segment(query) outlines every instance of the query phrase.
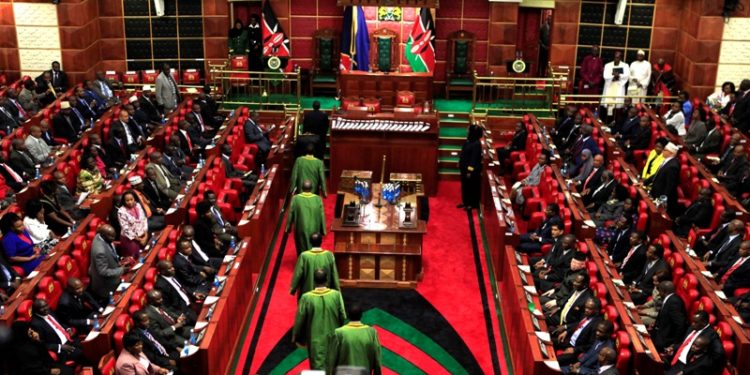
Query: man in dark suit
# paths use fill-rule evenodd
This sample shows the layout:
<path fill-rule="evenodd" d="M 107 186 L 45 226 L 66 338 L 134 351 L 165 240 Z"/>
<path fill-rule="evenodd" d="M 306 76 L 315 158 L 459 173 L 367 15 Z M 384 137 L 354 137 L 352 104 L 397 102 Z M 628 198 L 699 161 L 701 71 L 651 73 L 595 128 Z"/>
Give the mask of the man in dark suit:
<path fill-rule="evenodd" d="M 181 120 L 178 124 L 178 130 L 177 135 L 180 139 L 180 147 L 186 155 L 190 156 L 198 152 L 211 142 L 210 140 L 206 139 L 201 135 L 199 130 L 186 120 Z"/>
<path fill-rule="evenodd" d="M 583 317 L 578 321 L 562 325 L 556 330 L 552 332 L 556 348 L 564 351 L 556 356 L 560 365 L 568 365 L 576 362 L 579 355 L 586 352 L 596 340 L 596 328 L 598 324 L 602 319 L 601 310 L 601 302 L 596 298 L 590 298 L 585 302 Z"/>
<path fill-rule="evenodd" d="M 216 270 L 210 267 L 193 264 L 192 259 L 192 245 L 191 241 L 183 240 L 177 242 L 177 252 L 173 259 L 173 265 L 175 269 L 176 277 L 180 284 L 187 290 L 193 292 L 197 291 L 207 293 L 211 287 L 212 276 L 216 274 Z"/>
<path fill-rule="evenodd" d="M 750 128 L 750 79 L 743 79 L 739 87 L 737 94 L 737 101 L 731 116 L 730 118 L 735 127 L 743 132 L 747 132 Z"/>
<path fill-rule="evenodd" d="M 720 373 L 725 363 L 725 354 L 723 346 L 717 333 L 709 323 L 709 316 L 705 311 L 701 310 L 692 315 L 692 320 L 687 333 L 681 336 L 685 338 L 676 342 L 670 347 L 665 348 L 664 352 L 667 358 L 671 358 L 671 366 L 685 366 L 688 362 L 687 358 L 695 340 L 699 337 L 704 337 L 707 342 L 706 354 L 709 359 L 707 361 L 711 363 L 712 367 L 716 369 L 716 373 Z"/>
<path fill-rule="evenodd" d="M 75 219 L 79 220 L 88 215 L 89 211 L 90 210 L 81 208 L 77 205 L 78 195 L 71 193 L 66 184 L 66 177 L 64 173 L 60 171 L 55 171 L 53 174 L 53 178 L 57 185 L 56 196 L 57 194 L 57 200 L 61 208 L 70 214 Z"/>
<path fill-rule="evenodd" d="M 722 139 L 721 128 L 715 125 L 714 121 L 707 121 L 706 125 L 708 129 L 706 137 L 691 150 L 700 161 L 706 155 L 719 152 L 720 150 Z"/>
<path fill-rule="evenodd" d="M 97 119 L 99 116 L 96 105 L 92 105 L 89 101 L 90 99 L 86 97 L 84 89 L 82 87 L 78 87 L 75 91 L 76 103 L 75 107 L 82 116 L 87 119 Z"/>
<path fill-rule="evenodd" d="M 163 306 L 163 299 L 162 294 L 159 290 L 153 289 L 146 294 L 148 304 L 143 307 L 150 319 L 149 330 L 161 337 L 172 342 L 174 346 L 178 346 L 182 344 L 190 338 L 192 325 L 187 319 L 185 315 L 175 312 Z"/>
<path fill-rule="evenodd" d="M 559 206 L 555 204 L 548 204 L 545 210 L 545 219 L 537 229 L 531 232 L 527 233 L 521 235 L 517 251 L 527 253 L 535 253 L 540 251 L 543 244 L 552 243 L 551 230 L 552 224 L 562 224 L 562 220 L 559 214 Z"/>
<path fill-rule="evenodd" d="M 83 125 L 78 117 L 72 112 L 70 101 L 62 101 L 61 103 L 60 112 L 54 117 L 53 124 L 54 134 L 56 138 L 65 138 L 69 144 L 73 144 L 78 140 L 82 130 Z"/>
<path fill-rule="evenodd" d="M 87 334 L 94 324 L 95 315 L 100 314 L 103 310 L 99 304 L 85 289 L 84 285 L 80 279 L 71 277 L 67 282 L 67 287 L 60 297 L 57 308 L 56 313 L 61 323 L 75 328 L 78 335 L 83 335 Z"/>
<path fill-rule="evenodd" d="M 717 273 L 736 260 L 739 247 L 742 240 L 742 235 L 744 232 L 744 224 L 741 220 L 735 219 L 729 223 L 727 235 L 725 239 L 718 247 L 711 249 L 704 255 L 703 260 L 705 263 L 708 270 L 713 273 Z"/>
<path fill-rule="evenodd" d="M 679 150 L 677 146 L 670 142 L 663 150 L 664 161 L 655 174 L 644 181 L 645 185 L 652 185 L 649 194 L 652 198 L 658 198 L 665 195 L 667 199 L 667 211 L 672 217 L 677 216 L 673 214 L 677 207 L 677 188 L 679 184 L 679 179 L 680 163 L 676 156 Z"/>
<path fill-rule="evenodd" d="M 551 228 L 552 246 L 544 256 L 538 257 L 531 257 L 528 264 L 532 265 L 532 273 L 535 278 L 537 278 L 540 272 L 549 269 L 550 265 L 555 263 L 559 257 L 563 252 L 563 239 L 564 227 L 560 224 L 552 224 Z"/>
<path fill-rule="evenodd" d="M 7 100 L 4 96 L 0 96 L 0 129 L 5 135 L 9 135 L 15 130 L 18 125 L 18 120 L 14 117 L 12 113 L 8 108 L 7 104 Z"/>
<path fill-rule="evenodd" d="M 44 120 L 42 120 L 39 125 L 41 129 L 42 133 L 41 138 L 46 142 L 48 146 L 53 147 L 57 147 L 58 145 L 49 129 L 49 122 Z"/>
<path fill-rule="evenodd" d="M 705 164 L 712 173 L 716 174 L 730 162 L 734 157 L 733 153 L 735 146 L 742 144 L 743 138 L 741 133 L 735 133 L 731 135 L 729 143 L 725 149 L 720 153 L 718 162 L 705 158 L 700 160 Z"/>
<path fill-rule="evenodd" d="M 213 118 L 202 113 L 202 108 L 200 104 L 194 101 L 191 109 L 196 122 L 197 123 L 202 134 L 207 138 L 211 138 L 215 135 L 216 131 L 214 127 L 214 123 Z"/>
<path fill-rule="evenodd" d="M 48 351 L 56 353 L 60 362 L 83 360 L 83 353 L 77 341 L 73 336 L 73 331 L 69 328 L 65 326 L 53 315 L 47 302 L 42 299 L 36 299 L 33 303 L 32 309 L 33 315 L 31 319 L 31 327 L 39 334 L 40 340 L 46 347 Z"/>
<path fill-rule="evenodd" d="M 210 85 L 204 85 L 203 91 L 199 92 L 197 97 L 194 99 L 194 103 L 198 103 L 201 107 L 201 113 L 212 118 L 213 124 L 217 126 L 221 125 L 225 118 L 223 115 L 217 114 L 218 106 L 215 100 L 211 96 Z"/>
<path fill-rule="evenodd" d="M 645 243 L 646 239 L 645 233 L 641 231 L 631 231 L 629 238 L 629 243 L 630 247 L 627 254 L 620 263 L 615 263 L 616 266 L 622 277 L 625 284 L 629 284 L 634 280 L 638 278 L 647 260 L 647 247 Z"/>
<path fill-rule="evenodd" d="M 313 103 L 313 111 L 305 113 L 303 121 L 303 133 L 310 133 L 318 136 L 318 141 L 316 144 L 314 157 L 324 161 L 325 147 L 329 126 L 329 120 L 328 115 L 320 110 L 320 102 L 316 100 Z"/>
<path fill-rule="evenodd" d="M 540 299 L 544 312 L 551 314 L 560 308 L 575 291 L 573 284 L 578 276 L 586 273 L 586 263 L 587 257 L 584 252 L 576 251 L 570 261 L 569 268 L 565 273 L 562 282 L 557 284 L 549 283 L 545 280 L 541 280 L 537 288 L 541 292 Z"/>
<path fill-rule="evenodd" d="M 713 249 L 718 247 L 725 240 L 728 230 L 729 223 L 736 217 L 736 211 L 728 207 L 720 216 L 720 222 L 718 226 L 714 228 L 707 234 L 697 238 L 694 245 L 694 249 L 697 254 L 702 257 L 708 249 Z"/>
<path fill-rule="evenodd" d="M 578 112 L 577 108 L 574 106 L 568 106 L 565 110 L 565 115 L 562 114 L 559 116 L 554 128 L 550 132 L 552 135 L 553 142 L 561 149 L 563 148 L 564 141 L 574 127 L 574 120 Z"/>
<path fill-rule="evenodd" d="M 180 355 L 177 347 L 173 341 L 162 337 L 156 332 L 150 330 L 150 318 L 147 312 L 143 309 L 136 311 L 133 315 L 134 326 L 133 331 L 141 336 L 143 352 L 151 362 L 161 367 L 175 370 L 177 366 L 177 361 Z"/>
<path fill-rule="evenodd" d="M 173 175 L 184 181 L 188 179 L 195 169 L 185 164 L 184 156 L 178 146 L 170 143 L 165 146 L 165 150 L 162 157 L 162 165 L 168 169 Z M 182 158 L 178 156 L 182 154 Z"/>
<path fill-rule="evenodd" d="M 171 199 L 160 191 L 156 183 L 155 177 L 156 171 L 152 169 L 145 171 L 146 175 L 139 186 L 133 188 L 139 189 L 148 200 L 155 210 L 160 208 L 166 212 L 171 205 Z"/>
<path fill-rule="evenodd" d="M 195 208 L 197 215 L 197 219 L 193 224 L 195 232 L 195 241 L 209 257 L 219 257 L 223 258 L 227 251 L 227 249 L 222 241 L 217 234 L 215 218 L 211 210 L 211 203 L 207 200 L 199 201 Z"/>
<path fill-rule="evenodd" d="M 553 286 L 562 282 L 570 269 L 571 260 L 575 252 L 576 240 L 575 236 L 571 234 L 563 235 L 561 241 L 561 246 L 552 249 L 548 258 L 544 260 L 544 269 L 538 269 L 535 280 L 535 284 L 540 286 L 540 288 L 546 290 Z M 553 224 L 553 232 L 562 233 L 561 224 Z"/>
<path fill-rule="evenodd" d="M 569 152 L 570 154 L 570 161 L 575 165 L 580 165 L 581 161 L 581 152 L 585 149 L 590 150 L 593 156 L 601 154 L 601 151 L 598 146 L 592 135 L 593 133 L 593 127 L 589 125 L 583 125 L 581 128 L 581 135 L 570 148 Z"/>
<path fill-rule="evenodd" d="M 628 159 L 631 159 L 634 151 L 641 150 L 648 150 L 652 135 L 651 122 L 649 116 L 641 116 L 639 123 L 633 131 L 630 137 L 624 138 L 623 139 L 622 145 Z"/>
<path fill-rule="evenodd" d="M 112 128 L 110 131 L 110 139 L 107 143 L 106 149 L 109 151 L 109 158 L 114 168 L 120 169 L 126 165 L 129 162 L 131 153 L 127 146 L 126 136 L 122 128 Z"/>
<path fill-rule="evenodd" d="M 110 134 L 113 136 L 118 135 L 122 135 L 121 141 L 124 141 L 126 147 L 130 153 L 134 153 L 145 146 L 145 138 L 132 128 L 130 124 L 130 116 L 126 110 L 121 110 L 117 121 L 113 121 L 111 125 Z"/>
<path fill-rule="evenodd" d="M 583 315 L 584 306 L 586 301 L 593 296 L 589 287 L 590 280 L 587 272 L 577 276 L 573 281 L 574 293 L 560 306 L 560 310 L 550 313 L 547 317 L 548 326 L 556 328 L 561 325 L 579 321 Z"/>
<path fill-rule="evenodd" d="M 182 231 L 182 235 L 178 240 L 187 240 L 191 242 L 193 249 L 191 256 L 192 262 L 197 265 L 210 267 L 218 270 L 223 262 L 223 258 L 219 257 L 210 257 L 198 244 L 195 240 L 195 231 L 192 225 L 184 225 Z"/>
<path fill-rule="evenodd" d="M 638 109 L 635 107 L 630 107 L 628 110 L 626 119 L 623 123 L 621 127 L 613 129 L 616 136 L 620 141 L 622 145 L 623 140 L 629 139 L 635 134 L 640 123 L 640 118 L 638 115 Z"/>
<path fill-rule="evenodd" d="M 149 121 L 154 122 L 161 122 L 163 117 L 161 112 L 156 104 L 155 94 L 154 94 L 150 85 L 145 85 L 142 89 L 142 94 L 139 99 L 140 107 L 148 117 Z"/>
<path fill-rule="evenodd" d="M 710 225 L 714 210 L 713 204 L 711 199 L 712 193 L 710 189 L 701 189 L 698 198 L 689 205 L 683 214 L 674 220 L 674 233 L 681 237 L 686 237 L 691 229 L 695 226 L 699 228 L 705 228 Z"/>
<path fill-rule="evenodd" d="M 226 143 L 221 146 L 221 161 L 225 170 L 225 174 L 227 178 L 239 178 L 242 182 L 244 189 L 244 193 L 248 195 L 252 192 L 257 182 L 258 177 L 250 172 L 243 172 L 235 168 L 231 159 L 232 150 L 231 145 Z"/>
<path fill-rule="evenodd" d="M 67 74 L 63 71 L 61 69 L 60 63 L 57 61 L 53 61 L 51 65 L 51 70 L 49 71 L 51 78 L 51 83 L 52 85 L 58 93 L 63 93 L 68 90 L 69 84 Z"/>
<path fill-rule="evenodd" d="M 672 366 L 666 371 L 665 375 L 701 375 L 720 374 L 723 366 L 716 367 L 711 358 L 708 351 L 710 344 L 710 337 L 703 335 L 698 335 L 693 342 L 687 355 L 686 359 L 686 363 L 679 361 Z"/>
<path fill-rule="evenodd" d="M 664 351 L 682 340 L 685 331 L 688 324 L 687 313 L 684 303 L 680 297 L 675 294 L 675 289 L 674 284 L 670 281 L 662 281 L 658 286 L 660 294 L 663 296 L 661 308 L 658 313 L 651 336 L 656 349 L 660 352 Z"/>
<path fill-rule="evenodd" d="M 175 268 L 171 262 L 164 260 L 157 263 L 158 276 L 155 283 L 154 288 L 162 292 L 164 306 L 178 313 L 183 314 L 187 317 L 189 321 L 196 321 L 196 315 L 190 306 L 195 299 L 201 300 L 205 298 L 205 294 L 200 292 L 192 293 L 183 287 L 175 277 Z"/>
<path fill-rule="evenodd" d="M 589 194 L 583 195 L 582 199 L 588 211 L 594 213 L 610 198 L 617 185 L 617 184 L 614 180 L 613 172 L 606 170 L 601 174 L 601 180 L 596 188 L 592 189 Z"/>
<path fill-rule="evenodd" d="M 599 351 L 598 360 L 598 375 L 619 375 L 619 371 L 616 366 L 618 356 L 614 348 L 604 347 Z"/>
<path fill-rule="evenodd" d="M 109 149 L 102 144 L 102 140 L 99 134 L 93 133 L 95 134 L 89 134 L 87 138 L 88 138 L 89 144 L 96 148 L 98 154 L 104 163 L 106 167 L 109 171 L 115 171 L 116 167 Z"/>
<path fill-rule="evenodd" d="M 614 342 L 611 338 L 614 328 L 614 324 L 608 320 L 602 320 L 597 324 L 595 332 L 596 338 L 588 350 L 579 357 L 577 362 L 569 366 L 562 367 L 564 373 L 599 374 L 599 353 L 606 348 L 614 349 Z"/>
<path fill-rule="evenodd" d="M 664 248 L 659 244 L 650 244 L 646 251 L 646 260 L 640 272 L 629 287 L 631 298 L 636 305 L 640 305 L 646 302 L 647 298 L 652 296 L 654 286 L 654 275 L 662 269 L 669 269 L 669 266 L 663 258 L 664 252 Z"/>
<path fill-rule="evenodd" d="M 89 289 L 93 295 L 99 302 L 103 304 L 108 301 L 109 293 L 114 291 L 121 281 L 120 278 L 126 268 L 123 267 L 132 263 L 132 259 L 120 259 L 113 245 L 116 235 L 114 228 L 110 225 L 104 224 L 97 229 L 97 234 L 94 238 L 91 247 L 89 274 L 91 279 Z"/>
<path fill-rule="evenodd" d="M 263 130 L 258 122 L 259 120 L 259 114 L 254 110 L 244 125 L 244 132 L 246 143 L 250 144 L 254 144 L 258 146 L 258 153 L 256 156 L 256 165 L 264 163 L 271 148 L 271 143 L 268 137 L 268 132 Z"/>
<path fill-rule="evenodd" d="M 18 173 L 22 175 L 27 180 L 36 179 L 36 174 L 35 161 L 27 149 L 23 139 L 15 138 L 12 142 L 12 151 L 10 152 L 9 161 L 10 166 Z"/>
<path fill-rule="evenodd" d="M 617 263 L 621 263 L 624 258 L 627 254 L 629 248 L 629 240 L 632 227 L 631 218 L 626 217 L 623 215 L 615 221 L 615 226 L 616 232 L 609 242 L 606 248 L 609 255 L 613 262 Z"/>
<path fill-rule="evenodd" d="M 518 121 L 515 126 L 515 131 L 510 142 L 503 147 L 499 148 L 496 148 L 496 152 L 497 158 L 500 164 L 501 171 L 508 172 L 509 166 L 510 163 L 506 163 L 512 152 L 525 150 L 528 133 L 526 126 L 522 121 Z"/>
<path fill-rule="evenodd" d="M 211 190 L 206 190 L 204 193 L 204 200 L 210 202 L 210 210 L 214 224 L 213 230 L 217 235 L 226 245 L 230 244 L 232 239 L 236 239 L 238 234 L 237 231 L 237 227 L 225 218 L 220 207 L 217 205 L 218 201 L 217 194 Z"/>
<path fill-rule="evenodd" d="M 732 152 L 732 156 L 728 163 L 727 163 L 721 167 L 716 175 L 718 179 L 731 193 L 735 194 L 739 186 L 741 180 L 748 165 L 747 155 L 743 145 L 736 145 Z"/>
<path fill-rule="evenodd" d="M 479 203 L 481 192 L 482 146 L 480 141 L 483 135 L 483 128 L 473 124 L 468 127 L 467 138 L 462 147 L 460 152 L 458 164 L 461 184 L 461 192 L 462 202 L 456 207 L 470 210 L 473 208 L 479 208 Z"/>
<path fill-rule="evenodd" d="M 730 264 L 716 274 L 716 278 L 719 282 L 719 288 L 723 290 L 726 296 L 731 298 L 736 290 L 740 288 L 746 288 L 750 287 L 750 262 L 748 262 L 748 258 L 750 258 L 750 241 L 743 241 L 740 245 L 738 252 L 738 257 Z"/>
<path fill-rule="evenodd" d="M 39 76 L 35 79 L 36 85 L 36 92 L 40 108 L 46 107 L 53 102 L 54 102 L 58 95 L 62 95 L 62 93 L 55 90 L 51 83 L 52 78 L 49 71 L 45 71 Z"/>

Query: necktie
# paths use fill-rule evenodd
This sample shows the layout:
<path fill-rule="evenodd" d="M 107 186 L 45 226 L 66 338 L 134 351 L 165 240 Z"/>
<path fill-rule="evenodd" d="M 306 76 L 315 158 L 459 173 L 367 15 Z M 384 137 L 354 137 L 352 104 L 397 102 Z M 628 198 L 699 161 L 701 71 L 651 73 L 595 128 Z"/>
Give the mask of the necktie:
<path fill-rule="evenodd" d="M 730 276 L 735 271 L 741 266 L 742 266 L 747 259 L 747 257 L 743 258 L 739 258 L 727 271 L 722 277 L 720 281 L 721 284 L 725 284 Z"/>
<path fill-rule="evenodd" d="M 168 354 L 164 347 L 146 330 L 142 330 L 143 336 L 147 338 L 156 348 L 159 353 L 163 356 L 168 356 Z"/>
<path fill-rule="evenodd" d="M 53 72 L 53 86 L 57 87 L 58 85 L 59 87 L 58 74 L 58 73 L 54 71 Z"/>
<path fill-rule="evenodd" d="M 18 174 L 11 168 L 5 164 L 2 164 L 2 165 L 6 170 L 14 179 L 16 182 L 21 183 L 23 182 L 23 180 L 19 174 Z"/>
<path fill-rule="evenodd" d="M 157 310 L 164 319 L 169 325 L 173 325 L 175 322 L 173 318 L 166 312 L 160 308 L 157 309 Z"/>
<path fill-rule="evenodd" d="M 54 329 L 63 334 L 64 336 L 67 340 L 66 342 L 71 341 L 71 339 L 69 333 L 57 322 L 55 318 L 48 314 L 45 318 L 46 321 L 52 325 Z"/>
<path fill-rule="evenodd" d="M 79 120 L 82 127 L 85 123 L 85 121 L 82 115 L 78 110 L 77 108 L 72 108 L 73 113 L 75 113 Z"/>
<path fill-rule="evenodd" d="M 219 225 L 223 228 L 225 224 L 223 218 L 222 220 L 221 213 L 215 208 L 217 207 L 213 206 L 212 209 L 217 220 Z"/>
<path fill-rule="evenodd" d="M 683 342 L 675 353 L 674 357 L 673 358 L 671 364 L 673 366 L 678 362 L 683 353 L 684 352 L 689 349 L 689 346 L 692 345 L 693 340 L 697 335 L 700 331 L 694 330 Z"/>
<path fill-rule="evenodd" d="M 716 257 L 718 257 L 728 246 L 733 240 L 734 238 L 728 236 L 726 241 L 722 245 L 717 252 L 715 256 Z"/>
<path fill-rule="evenodd" d="M 598 170 L 598 168 L 596 168 L 592 170 L 587 177 L 583 185 L 583 190 L 585 190 L 588 184 Z"/>
<path fill-rule="evenodd" d="M 624 269 L 625 266 L 634 253 L 636 251 L 637 247 L 633 247 L 628 253 L 626 257 L 624 259 L 620 268 L 620 269 Z"/>
<path fill-rule="evenodd" d="M 567 301 L 561 313 L 560 321 L 561 325 L 566 323 L 566 316 L 574 304 L 581 292 L 579 291 L 575 291 Z"/>
<path fill-rule="evenodd" d="M 13 104 L 15 105 L 19 112 L 20 116 L 21 117 L 26 118 L 27 116 L 26 112 L 23 108 L 16 100 L 12 99 L 10 99 Z"/>
<path fill-rule="evenodd" d="M 181 130 L 182 133 L 187 142 L 188 145 L 191 150 L 193 149 L 192 143 L 190 137 L 185 130 Z"/>

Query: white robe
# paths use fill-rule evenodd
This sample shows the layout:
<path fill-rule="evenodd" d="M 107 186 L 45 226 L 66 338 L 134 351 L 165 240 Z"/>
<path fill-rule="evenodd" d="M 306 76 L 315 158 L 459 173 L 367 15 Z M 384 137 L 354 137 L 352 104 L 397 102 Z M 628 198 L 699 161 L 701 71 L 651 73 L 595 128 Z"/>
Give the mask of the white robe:
<path fill-rule="evenodd" d="M 623 61 L 622 60 L 616 68 L 622 68 L 623 72 L 619 75 L 619 80 L 614 80 L 613 70 L 615 67 L 614 62 L 607 63 L 604 67 L 603 76 L 605 82 L 602 96 L 618 96 L 618 98 L 602 98 L 602 106 L 606 107 L 609 114 L 613 114 L 613 109 L 622 107 L 624 103 L 624 99 L 626 92 L 626 87 L 630 74 L 628 64 Z"/>
<path fill-rule="evenodd" d="M 630 64 L 630 74 L 628 90 L 628 96 L 643 96 L 647 95 L 647 91 L 651 78 L 651 64 L 647 61 L 638 61 L 636 60 Z M 640 98 L 633 98 L 633 103 L 638 103 L 644 101 Z M 638 83 L 640 83 L 642 87 L 638 88 Z"/>

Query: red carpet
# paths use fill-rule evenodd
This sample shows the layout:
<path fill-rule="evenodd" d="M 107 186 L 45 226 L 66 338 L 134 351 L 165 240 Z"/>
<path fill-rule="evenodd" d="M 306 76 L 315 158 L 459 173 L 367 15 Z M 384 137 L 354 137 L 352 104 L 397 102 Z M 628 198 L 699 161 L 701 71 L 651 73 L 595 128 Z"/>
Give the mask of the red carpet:
<path fill-rule="evenodd" d="M 342 291 L 345 301 L 363 296 L 375 300 L 373 307 L 382 308 L 378 303 L 396 295 L 413 294 L 404 297 L 406 301 L 425 300 L 429 307 L 443 317 L 437 319 L 443 327 L 418 327 L 418 333 L 401 330 L 397 327 L 409 327 L 408 316 L 393 317 L 406 321 L 406 325 L 394 325 L 387 329 L 376 322 L 384 352 L 384 365 L 399 373 L 420 373 L 433 374 L 450 373 L 444 366 L 448 361 L 443 356 L 435 354 L 434 347 L 423 343 L 430 338 L 439 344 L 452 334 L 462 340 L 468 351 L 449 351 L 453 353 L 465 353 L 464 358 L 460 355 L 451 354 L 466 369 L 475 368 L 464 364 L 472 364 L 485 373 L 507 373 L 496 315 L 496 309 L 485 262 L 485 254 L 480 245 L 478 256 L 474 256 L 469 225 L 466 212 L 455 208 L 460 196 L 459 182 L 442 182 L 439 186 L 439 195 L 429 200 L 431 214 L 423 251 L 424 278 L 415 291 L 371 290 L 347 290 Z M 288 293 L 293 269 L 296 258 L 293 238 L 289 235 L 273 285 L 269 285 L 277 259 L 272 259 L 251 324 L 242 348 L 238 352 L 237 373 L 267 373 L 270 367 L 276 372 L 282 367 L 292 374 L 307 367 L 307 361 L 296 362 L 303 359 L 290 343 L 290 330 L 293 324 L 297 298 Z M 333 217 L 334 196 L 329 196 L 325 203 L 327 219 Z M 481 281 L 487 294 L 483 300 L 479 286 L 480 280 L 477 274 L 477 263 L 481 268 Z M 331 249 L 333 236 L 329 234 L 324 240 L 324 248 Z M 418 314 L 422 311 L 410 311 L 409 306 L 397 306 L 397 310 Z M 270 291 L 272 295 L 264 311 L 265 294 Z M 475 230 L 479 237 L 478 221 L 474 215 Z M 252 339 L 254 333 L 258 334 L 257 340 Z M 488 324 L 493 332 L 488 334 Z"/>

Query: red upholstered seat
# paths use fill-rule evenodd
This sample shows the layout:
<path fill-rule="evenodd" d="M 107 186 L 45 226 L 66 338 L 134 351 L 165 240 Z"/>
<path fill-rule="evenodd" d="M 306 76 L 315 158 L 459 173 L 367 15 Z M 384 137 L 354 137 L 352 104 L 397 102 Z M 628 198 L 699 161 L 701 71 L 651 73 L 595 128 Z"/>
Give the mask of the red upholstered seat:
<path fill-rule="evenodd" d="M 134 71 L 126 71 L 122 76 L 122 82 L 125 84 L 129 84 L 136 85 L 141 83 L 141 80 L 139 75 L 138 72 Z"/>
<path fill-rule="evenodd" d="M 105 375 L 115 375 L 116 371 L 116 359 L 114 355 L 114 352 L 110 351 L 110 352 L 101 358 L 99 362 L 98 369 L 100 374 Z"/>
<path fill-rule="evenodd" d="M 38 286 L 38 292 L 36 297 L 46 300 L 52 310 L 56 310 L 58 302 L 63 290 L 62 289 L 59 282 L 55 280 L 50 276 L 46 276 L 41 279 Z"/>
<path fill-rule="evenodd" d="M 397 106 L 400 107 L 414 107 L 415 103 L 415 96 L 413 92 L 411 91 L 398 91 L 397 94 Z"/>
<path fill-rule="evenodd" d="M 196 85 L 200 84 L 201 78 L 200 72 L 196 69 L 187 69 L 183 71 L 182 78 L 182 83 L 188 85 Z"/>
<path fill-rule="evenodd" d="M 32 317 L 32 310 L 33 300 L 25 300 L 20 303 L 16 312 L 16 319 L 20 321 L 30 321 Z"/>
<path fill-rule="evenodd" d="M 159 70 L 146 70 L 142 71 L 142 81 L 144 84 L 148 84 L 152 85 L 155 84 L 156 79 L 159 74 Z M 116 116 L 113 118 L 117 118 Z"/>
<path fill-rule="evenodd" d="M 118 353 L 122 351 L 123 347 L 122 340 L 125 334 L 129 332 L 133 325 L 133 321 L 131 317 L 125 313 L 121 313 L 117 318 L 115 322 L 115 330 L 113 336 L 113 340 L 116 352 Z"/>

